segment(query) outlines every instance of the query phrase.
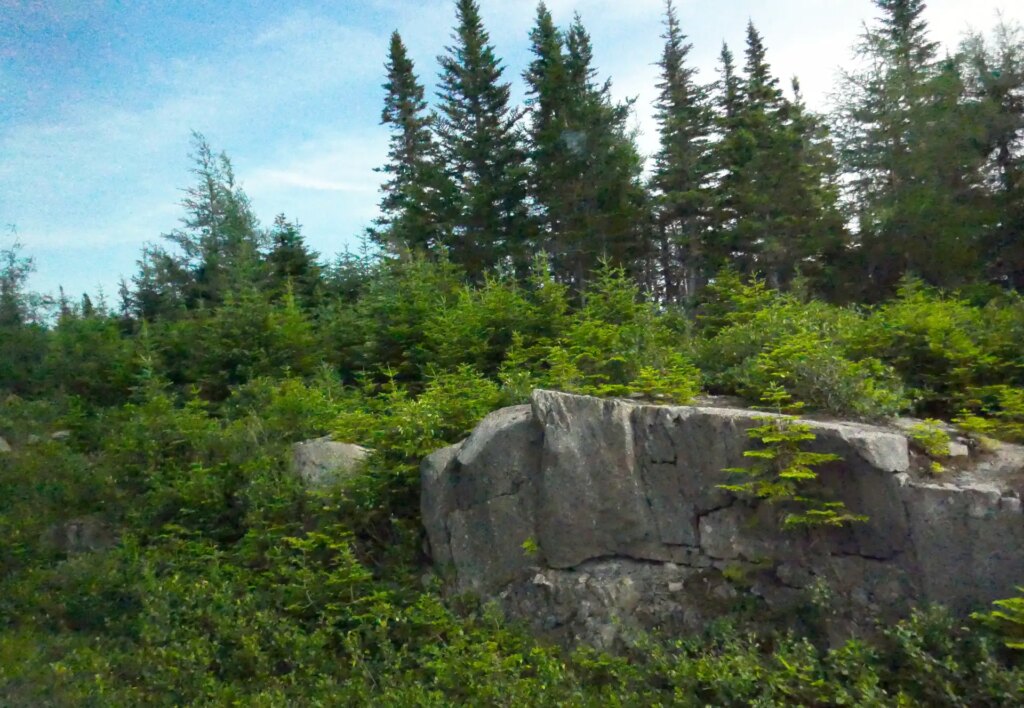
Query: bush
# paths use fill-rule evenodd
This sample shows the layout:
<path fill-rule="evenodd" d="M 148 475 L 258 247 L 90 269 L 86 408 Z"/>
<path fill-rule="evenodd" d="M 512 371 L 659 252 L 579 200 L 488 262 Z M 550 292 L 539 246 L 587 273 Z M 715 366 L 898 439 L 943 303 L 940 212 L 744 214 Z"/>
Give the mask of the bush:
<path fill-rule="evenodd" d="M 715 392 L 737 394 L 756 401 L 776 383 L 780 384 L 793 399 L 835 415 L 863 418 L 882 418 L 895 415 L 908 405 L 901 383 L 893 370 L 875 358 L 852 355 L 848 342 L 863 328 L 862 318 L 855 312 L 817 302 L 803 303 L 788 295 L 773 295 L 766 305 L 761 296 L 749 296 L 761 309 L 733 309 L 725 312 L 713 336 L 698 345 L 698 363 L 707 376 L 710 387 Z"/>

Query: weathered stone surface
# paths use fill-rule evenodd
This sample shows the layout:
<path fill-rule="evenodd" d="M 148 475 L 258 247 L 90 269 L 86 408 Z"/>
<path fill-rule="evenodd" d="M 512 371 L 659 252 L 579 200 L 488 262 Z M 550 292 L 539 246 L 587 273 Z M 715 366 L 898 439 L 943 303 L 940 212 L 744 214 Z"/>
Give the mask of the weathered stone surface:
<path fill-rule="evenodd" d="M 762 621 L 797 617 L 797 608 L 828 601 L 827 632 L 838 639 L 868 629 L 873 622 L 902 616 L 916 601 L 942 602 L 962 611 L 1011 594 L 1024 576 L 1024 521 L 1020 493 L 1024 486 L 1024 450 L 1010 445 L 983 454 L 972 449 L 946 477 L 934 478 L 918 472 L 903 429 L 813 420 L 814 450 L 835 453 L 842 459 L 820 468 L 820 492 L 871 518 L 851 528 L 788 532 L 779 529 L 779 509 L 739 499 L 719 487 L 729 479 L 722 469 L 747 464 L 748 431 L 764 413 L 718 406 L 669 407 L 536 390 L 531 403 L 490 414 L 464 443 L 433 453 L 422 465 L 422 511 L 434 562 L 449 588 L 498 599 L 507 613 L 558 639 L 609 647 L 637 630 L 694 631 L 742 602 L 760 602 Z"/>
<path fill-rule="evenodd" d="M 536 478 L 540 462 L 541 432 L 528 405 L 502 409 L 486 417 L 463 444 L 441 450 L 427 457 L 421 467 L 422 491 L 421 504 L 424 523 L 435 563 L 453 570 L 459 591 L 494 592 L 510 582 L 536 559 L 524 547 L 528 540 L 535 542 L 536 510 Z"/>
<path fill-rule="evenodd" d="M 1021 499 L 995 485 L 975 484 L 964 487 L 951 483 L 910 482 L 902 491 L 910 523 L 912 543 L 917 559 L 923 593 L 926 599 L 946 604 L 960 611 L 965 611 L 981 602 L 988 602 L 1013 594 L 1012 589 L 1024 579 L 1024 564 L 1020 561 L 1024 550 L 1024 518 L 1021 511 Z"/>
<path fill-rule="evenodd" d="M 95 516 L 84 516 L 51 526 L 45 531 L 41 540 L 43 544 L 68 555 L 106 550 L 117 544 L 117 535 L 107 523 Z"/>
<path fill-rule="evenodd" d="M 12 448 L 5 438 L 0 437 L 0 454 L 8 453 L 12 452 Z"/>
<path fill-rule="evenodd" d="M 328 437 L 293 444 L 292 469 L 310 488 L 321 488 L 329 486 L 355 471 L 369 453 L 367 449 L 357 445 L 333 441 Z"/>

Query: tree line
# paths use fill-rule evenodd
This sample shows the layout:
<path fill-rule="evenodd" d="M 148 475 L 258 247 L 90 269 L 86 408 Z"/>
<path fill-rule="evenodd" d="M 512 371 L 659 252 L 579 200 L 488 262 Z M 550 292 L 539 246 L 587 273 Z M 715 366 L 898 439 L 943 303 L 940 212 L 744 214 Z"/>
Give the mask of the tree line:
<path fill-rule="evenodd" d="M 660 141 L 647 172 L 629 123 L 633 102 L 617 102 L 594 66 L 592 41 L 579 15 L 560 28 L 542 1 L 528 37 L 532 59 L 524 73 L 526 105 L 513 105 L 511 83 L 488 35 L 477 0 L 455 0 L 455 30 L 440 60 L 437 100 L 430 102 L 399 32 L 390 36 L 381 123 L 391 132 L 378 218 L 368 231 L 369 241 L 385 259 L 418 256 L 448 260 L 478 285 L 491 273 L 524 281 L 541 254 L 555 281 L 580 294 L 600 262 L 625 269 L 652 299 L 665 304 L 693 304 L 724 267 L 782 289 L 798 288 L 836 302 L 876 302 L 890 297 L 907 274 L 944 289 L 1024 288 L 1024 36 L 1020 28 L 1002 22 L 989 37 L 972 34 L 952 53 L 929 39 L 924 0 L 872 0 L 878 16 L 859 37 L 857 67 L 843 71 L 839 100 L 831 115 L 817 114 L 805 105 L 796 79 L 787 93 L 773 71 L 762 34 L 749 22 L 742 57 L 723 43 L 714 80 L 702 81 L 690 57 L 692 48 L 672 0 L 666 0 L 655 111 Z M 306 245 L 299 223 L 280 214 L 269 228 L 261 227 L 228 159 L 196 132 L 192 147 L 194 183 L 184 191 L 182 224 L 142 252 L 138 272 L 118 289 L 119 310 L 136 323 L 216 306 L 249 287 L 279 298 L 287 292 L 311 311 L 331 292 L 351 292 L 351 255 L 330 266 Z M 9 323 L 31 318 L 24 283 L 31 264 L 9 248 L 0 272 L 0 318 Z M 59 313 L 74 310 L 61 295 Z"/>
<path fill-rule="evenodd" d="M 690 59 L 691 46 L 672 1 L 666 2 L 656 112 L 660 141 L 649 176 L 627 122 L 632 104 L 613 101 L 609 82 L 597 79 L 591 40 L 578 14 L 567 28 L 559 28 L 542 1 L 529 37 L 532 60 L 523 75 L 528 97 L 523 108 L 511 104 L 509 83 L 484 26 L 477 0 L 456 0 L 456 29 L 442 57 L 438 100 L 431 106 L 398 31 L 391 37 L 382 121 L 392 132 L 379 219 L 371 234 L 392 255 L 415 251 L 445 255 L 479 280 L 488 269 L 519 274 L 538 250 L 547 253 L 558 279 L 578 290 L 601 258 L 623 266 L 662 301 L 679 302 L 696 295 L 723 266 L 765 278 L 772 286 L 787 287 L 799 278 L 821 295 L 841 300 L 878 300 L 891 294 L 901 277 L 911 272 L 938 286 L 955 289 L 986 282 L 1019 289 L 1024 283 L 1024 179 L 1024 42 L 1018 29 L 1002 23 L 991 38 L 971 34 L 953 54 L 930 40 L 923 0 L 873 0 L 878 16 L 860 35 L 857 67 L 842 72 L 840 101 L 832 115 L 819 115 L 806 107 L 796 78 L 787 94 L 772 70 L 762 35 L 749 23 L 742 60 L 723 44 L 716 79 L 702 83 Z"/>

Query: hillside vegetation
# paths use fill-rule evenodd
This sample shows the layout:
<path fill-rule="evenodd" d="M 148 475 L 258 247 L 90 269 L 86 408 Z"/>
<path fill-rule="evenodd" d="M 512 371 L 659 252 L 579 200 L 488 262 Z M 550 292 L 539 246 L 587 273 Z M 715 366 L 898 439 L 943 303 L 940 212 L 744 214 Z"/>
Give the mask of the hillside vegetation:
<path fill-rule="evenodd" d="M 531 98 L 525 118 L 513 107 L 474 0 L 458 0 L 455 42 L 442 64 L 442 101 L 430 114 L 397 32 L 390 47 L 384 123 L 394 130 L 381 211 L 363 254 L 326 262 L 308 248 L 296 223 L 281 215 L 269 229 L 259 225 L 227 159 L 194 136 L 195 183 L 186 190 L 182 226 L 145 252 L 114 306 L 98 299 L 43 298 L 24 289 L 33 264 L 15 246 L 0 253 L 0 437 L 0 567 L 0 703 L 15 705 L 548 705 L 1013 705 L 1024 701 L 1024 664 L 1012 648 L 1024 624 L 1018 602 L 974 620 L 926 607 L 871 642 L 829 648 L 824 636 L 752 636 L 726 618 L 696 638 L 650 637 L 623 656 L 545 646 L 470 598 L 444 604 L 422 549 L 417 466 L 424 455 L 463 438 L 490 410 L 525 401 L 533 387 L 684 403 L 701 393 L 790 400 L 827 415 L 871 421 L 904 414 L 952 420 L 981 441 L 1024 442 L 1024 162 L 1024 42 L 1007 26 L 940 59 L 916 0 L 876 0 L 881 18 L 863 38 L 874 74 L 850 73 L 849 102 L 833 117 L 817 116 L 778 89 L 753 24 L 741 73 L 726 48 L 719 82 L 701 86 L 687 63 L 688 46 L 669 3 L 658 108 L 663 142 L 648 183 L 627 126 L 628 113 L 595 78 L 582 20 L 561 31 L 541 4 L 530 40 L 536 59 L 525 77 Z M 327 434 L 374 450 L 360 474 L 328 490 L 308 491 L 287 469 L 291 443 Z"/>

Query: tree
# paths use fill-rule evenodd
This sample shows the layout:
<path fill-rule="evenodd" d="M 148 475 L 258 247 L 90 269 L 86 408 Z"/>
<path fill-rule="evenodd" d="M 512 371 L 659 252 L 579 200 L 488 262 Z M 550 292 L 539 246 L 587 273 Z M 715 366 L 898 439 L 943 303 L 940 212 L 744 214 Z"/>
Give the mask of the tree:
<path fill-rule="evenodd" d="M 964 111 L 964 86 L 956 60 L 938 61 L 939 45 L 928 38 L 924 0 L 874 0 L 881 14 L 873 26 L 866 29 L 856 50 L 866 68 L 844 75 L 845 94 L 840 111 L 842 154 L 857 210 L 860 243 L 867 263 L 871 295 L 877 297 L 889 293 L 904 272 L 913 271 L 934 284 L 953 287 L 969 282 L 978 274 L 978 236 L 985 232 L 986 210 L 979 208 L 981 160 L 972 134 L 977 124 Z"/>
<path fill-rule="evenodd" d="M 591 40 L 578 14 L 564 35 L 555 28 L 547 9 L 541 3 L 531 39 L 535 58 L 525 75 L 531 104 L 531 184 L 556 275 L 581 292 L 589 274 L 604 257 L 616 264 L 633 268 L 645 255 L 642 239 L 644 196 L 639 181 L 642 163 L 626 124 L 632 104 L 615 104 L 610 97 L 610 82 L 596 83 Z"/>
<path fill-rule="evenodd" d="M 39 299 L 26 290 L 28 278 L 35 269 L 33 258 L 22 256 L 22 245 L 16 240 L 11 246 L 0 249 L 0 389 L 23 395 L 34 393 L 46 380 L 44 368 L 40 365 L 46 351 L 46 330 L 37 322 Z"/>
<path fill-rule="evenodd" d="M 719 57 L 719 78 L 715 85 L 716 91 L 713 104 L 715 110 L 713 124 L 717 138 L 712 146 L 712 163 L 717 177 L 714 189 L 712 221 L 713 228 L 706 251 L 712 268 L 716 272 L 727 266 L 734 267 L 739 271 L 747 271 L 745 256 L 737 239 L 737 229 L 739 217 L 736 197 L 741 176 L 739 165 L 744 161 L 741 122 L 743 106 L 743 85 L 735 65 L 735 56 L 727 44 L 723 43 Z"/>
<path fill-rule="evenodd" d="M 382 216 L 377 220 L 378 230 L 373 232 L 376 241 L 392 252 L 409 251 L 436 251 L 448 241 L 450 209 L 455 199 L 453 184 L 446 180 L 432 131 L 436 117 L 428 113 L 423 89 L 414 72 L 414 65 L 397 30 L 391 37 L 388 59 L 386 64 L 387 80 L 383 87 L 387 93 L 380 123 L 390 126 L 392 131 L 387 164 L 379 170 L 389 176 L 381 189 L 383 194 L 380 204 Z"/>
<path fill-rule="evenodd" d="M 761 274 L 773 287 L 785 287 L 803 269 L 820 267 L 823 253 L 833 253 L 842 242 L 843 221 L 839 212 L 830 143 L 822 123 L 806 111 L 799 95 L 799 83 L 794 82 L 794 100 L 786 99 L 768 63 L 763 39 L 752 22 L 748 27 L 743 78 L 736 76 L 731 52 L 723 48 L 718 104 L 719 142 L 714 146 L 715 162 L 719 172 L 716 201 L 715 232 L 708 252 L 722 260 L 723 256 L 743 274 Z"/>
<path fill-rule="evenodd" d="M 711 120 L 707 89 L 696 82 L 696 69 L 686 64 L 691 47 L 682 31 L 672 0 L 667 0 L 663 51 L 659 64 L 662 73 L 655 105 L 660 137 L 660 148 L 655 158 L 651 187 L 655 195 L 656 221 L 659 239 L 659 257 L 662 285 L 666 300 L 671 301 L 694 294 L 711 272 L 705 246 L 711 202 L 710 181 L 712 167 L 709 150 Z"/>
<path fill-rule="evenodd" d="M 265 246 L 265 237 L 252 210 L 248 197 L 236 181 L 231 161 L 225 153 L 215 154 L 206 139 L 199 133 L 193 131 L 191 156 L 196 183 L 185 189 L 182 203 L 187 214 L 181 219 L 182 227 L 163 236 L 177 248 L 170 252 L 158 246 L 151 246 L 146 249 L 140 262 L 140 272 L 135 278 L 140 312 L 146 316 L 169 313 L 178 307 L 192 308 L 221 302 L 226 293 L 259 280 L 262 250 Z"/>
<path fill-rule="evenodd" d="M 527 90 L 527 101 L 529 120 L 529 191 L 536 208 L 539 232 L 539 244 L 550 254 L 555 252 L 559 236 L 568 217 L 571 168 L 570 146 L 567 140 L 569 87 L 564 52 L 564 36 L 556 26 L 545 4 L 541 1 L 537 8 L 536 22 L 530 33 L 531 51 L 534 57 L 524 74 Z"/>
<path fill-rule="evenodd" d="M 526 202 L 525 157 L 520 141 L 519 113 L 510 106 L 510 85 L 502 80 L 503 70 L 484 28 L 476 0 L 456 0 L 457 23 L 453 37 L 454 42 L 439 59 L 442 68 L 439 93 L 441 117 L 438 126 L 441 151 L 445 166 L 460 196 L 455 212 L 449 250 L 452 261 L 462 266 L 472 279 L 481 280 L 485 271 L 496 266 L 514 266 L 518 270 L 528 267 L 531 248 L 531 226 Z"/>
<path fill-rule="evenodd" d="M 15 241 L 11 246 L 0 250 L 0 326 L 7 327 L 21 325 L 32 319 L 32 309 L 30 297 L 25 289 L 28 278 L 35 269 L 34 259 L 20 255 L 23 247 L 20 242 Z"/>
<path fill-rule="evenodd" d="M 993 41 L 988 43 L 980 34 L 972 34 L 963 44 L 961 51 L 968 96 L 978 104 L 979 121 L 983 128 L 982 152 L 986 155 L 985 176 L 991 195 L 991 206 L 997 217 L 984 251 L 988 275 L 998 282 L 1019 289 L 1024 289 L 1024 157 L 1024 29 L 1001 21 L 995 29 Z"/>
<path fill-rule="evenodd" d="M 319 255 L 308 248 L 302 235 L 300 225 L 287 219 L 284 214 L 278 214 L 270 233 L 270 250 L 266 257 L 267 276 L 269 280 L 268 287 L 273 296 L 280 298 L 291 292 L 299 303 L 308 308 L 316 303 L 319 289 L 322 282 L 322 269 L 317 260 Z"/>

